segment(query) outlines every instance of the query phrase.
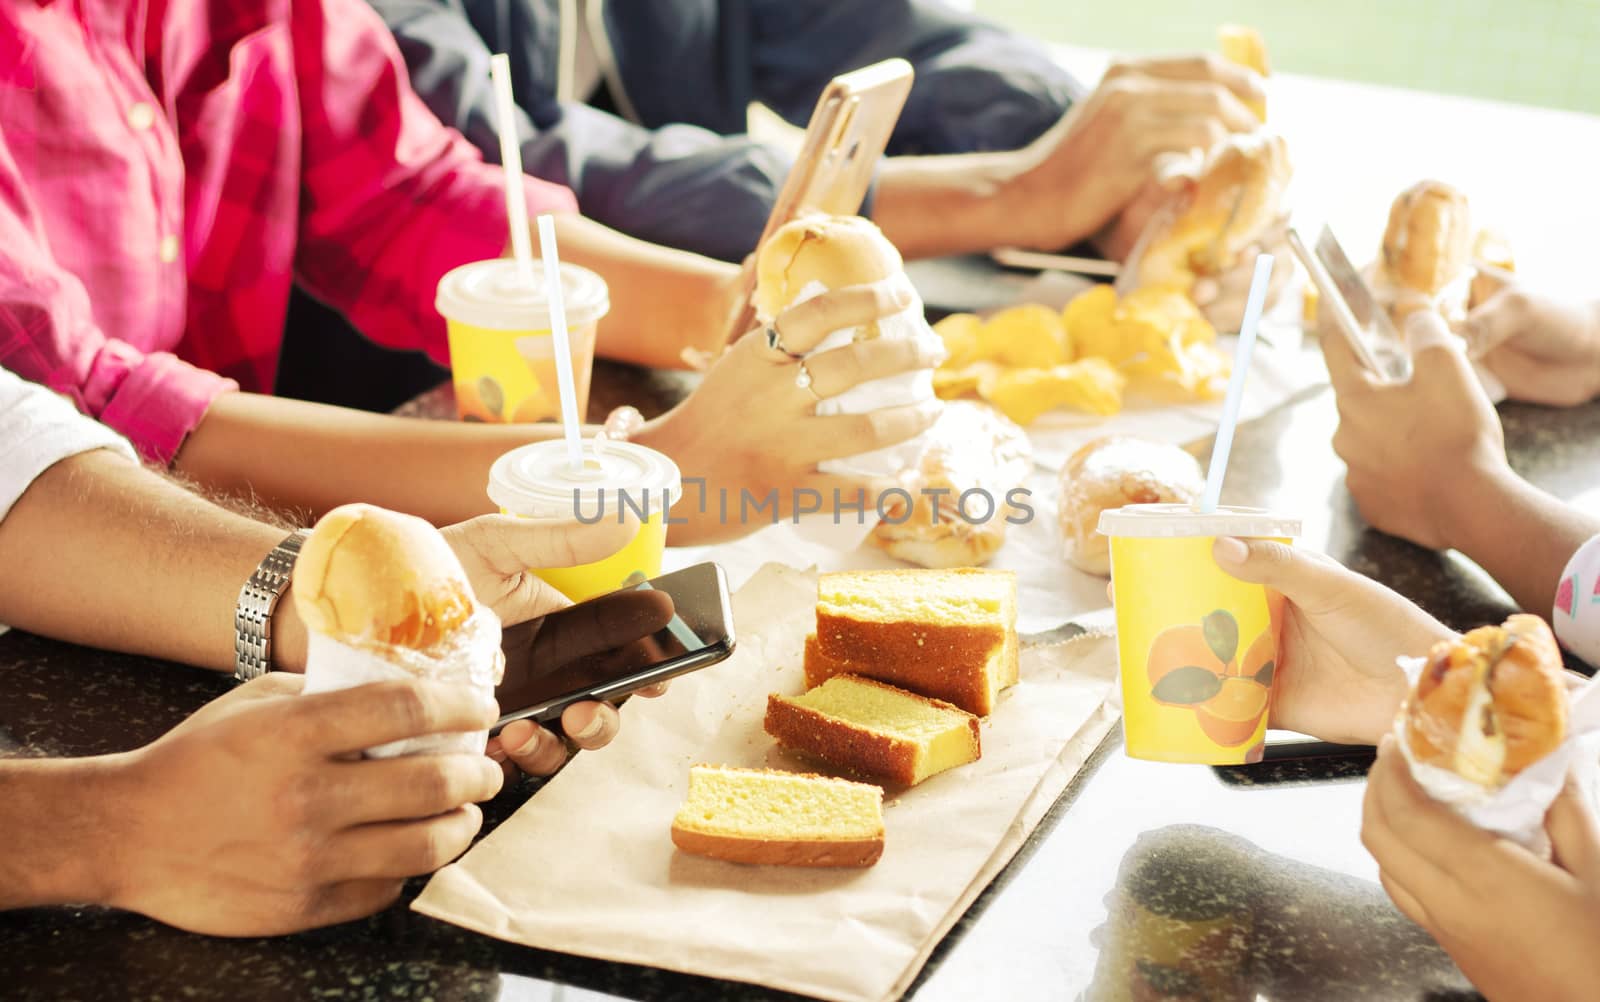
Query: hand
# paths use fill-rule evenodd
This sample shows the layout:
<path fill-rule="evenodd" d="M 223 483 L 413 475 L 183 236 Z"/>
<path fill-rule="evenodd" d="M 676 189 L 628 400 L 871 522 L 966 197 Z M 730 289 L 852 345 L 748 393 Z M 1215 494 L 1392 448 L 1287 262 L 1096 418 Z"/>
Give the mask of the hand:
<path fill-rule="evenodd" d="M 562 687 L 565 692 L 593 674 L 659 662 L 663 653 L 652 636 L 667 625 L 676 613 L 670 595 L 658 590 L 626 590 L 588 601 L 568 615 L 510 627 L 505 631 L 506 673 L 499 691 L 503 702 L 528 689 L 529 676 L 568 675 L 574 685 Z M 557 736 L 528 720 L 513 721 L 489 741 L 489 755 L 511 768 L 507 758 L 533 775 L 551 775 L 566 762 L 568 746 Z M 561 727 L 579 748 L 598 748 L 609 742 L 617 732 L 620 717 L 612 706 L 590 701 L 565 709 Z M 666 692 L 666 682 L 637 692 L 647 698 Z"/>
<path fill-rule="evenodd" d="M 1511 398 L 1556 406 L 1575 406 L 1600 396 L 1600 301 L 1582 302 L 1559 299 L 1527 291 L 1506 274 L 1507 285 L 1470 313 L 1462 329 L 1471 356 L 1478 359 L 1503 382 Z"/>
<path fill-rule="evenodd" d="M 1023 151 L 1024 166 L 999 194 L 1014 203 L 1013 215 L 1026 230 L 1019 242 L 1043 250 L 1056 250 L 1101 231 L 1156 178 L 1158 159 L 1167 154 L 1209 149 L 1230 132 L 1251 132 L 1261 124 L 1246 104 L 1265 97 L 1258 75 L 1210 54 L 1184 57 L 1125 60 L 1114 63 L 1091 95 L 1073 107 L 1063 119 Z M 1159 201 L 1159 193 L 1145 192 L 1146 216 Z"/>
<path fill-rule="evenodd" d="M 867 414 L 815 415 L 817 400 L 835 395 L 863 382 L 938 365 L 940 348 L 921 339 L 873 338 L 817 354 L 804 360 L 814 382 L 809 389 L 796 386 L 797 362 L 768 346 L 760 330 L 745 334 L 709 369 L 695 394 L 635 436 L 636 440 L 675 458 L 686 479 L 703 478 L 701 486 L 688 488 L 671 515 L 688 521 L 672 529 L 674 545 L 698 544 L 741 536 L 760 525 L 745 520 L 746 513 L 767 521 L 790 516 L 801 489 L 817 492 L 804 498 L 831 506 L 835 490 L 847 503 L 864 502 L 870 514 L 879 485 L 865 478 L 819 474 L 819 462 L 881 449 L 912 438 L 934 424 L 942 405 L 937 401 L 883 408 Z M 774 319 L 786 349 L 797 354 L 809 351 L 834 331 L 860 326 L 904 310 L 912 301 L 908 291 L 876 285 L 840 288 L 793 306 Z M 724 498 L 729 518 L 721 517 Z"/>
<path fill-rule="evenodd" d="M 1372 527 L 1436 550 L 1455 546 L 1464 505 L 1483 504 L 1484 486 L 1510 474 L 1500 423 L 1456 339 L 1433 311 L 1421 311 L 1406 318 L 1406 335 L 1412 351 L 1413 374 L 1406 383 L 1387 383 L 1365 370 L 1343 338 L 1334 333 L 1319 338 L 1337 399 L 1340 421 L 1332 446 L 1347 465 L 1346 484 L 1363 517 Z"/>
<path fill-rule="evenodd" d="M 1513 843 L 1478 828 L 1429 797 L 1412 779 L 1404 757 L 1387 738 L 1369 775 L 1363 810 L 1362 840 L 1379 865 L 1382 884 L 1399 909 L 1433 936 L 1479 990 L 1492 1000 L 1577 1000 L 1591 998 L 1600 978 L 1600 955 L 1593 947 L 1600 938 L 1600 833 L 1592 807 L 1572 784 L 1555 802 L 1546 816 L 1546 830 L 1554 846 L 1555 860 L 1547 863 Z"/>
<path fill-rule="evenodd" d="M 1193 299 L 1217 330 L 1235 332 L 1240 329 L 1257 258 L 1262 253 L 1270 253 L 1274 258 L 1264 309 L 1271 309 L 1291 282 L 1294 272 L 1292 250 L 1287 243 L 1288 221 L 1284 216 L 1242 251 L 1233 267 L 1219 275 L 1202 277 L 1197 280 L 1191 293 Z"/>
<path fill-rule="evenodd" d="M 507 626 L 534 619 L 571 603 L 529 569 L 567 567 L 599 560 L 626 546 L 638 530 L 637 520 L 624 511 L 621 518 L 607 517 L 589 524 L 577 522 L 544 522 L 503 515 L 481 516 L 440 530 L 461 562 L 476 597 Z"/>
<path fill-rule="evenodd" d="M 186 930 L 224 936 L 273 935 L 355 919 L 393 903 L 405 878 L 434 871 L 467 848 L 482 821 L 476 805 L 501 789 L 501 771 L 484 756 L 458 753 L 361 760 L 360 749 L 425 734 L 486 729 L 498 715 L 493 701 L 469 688 L 418 681 L 385 683 L 301 696 L 302 677 L 275 672 L 213 701 L 153 744 L 124 756 L 109 778 L 105 802 L 116 826 L 103 834 L 112 869 L 106 903 L 138 912 Z"/>
<path fill-rule="evenodd" d="M 1270 725 L 1342 743 L 1375 744 L 1388 731 L 1408 688 L 1406 679 L 1394 660 L 1399 656 L 1423 656 L 1435 642 L 1454 636 L 1449 629 L 1401 596 L 1321 555 L 1268 540 L 1221 539 L 1213 547 L 1218 566 L 1240 580 L 1261 584 L 1284 595 L 1285 603 L 1269 718 Z"/>

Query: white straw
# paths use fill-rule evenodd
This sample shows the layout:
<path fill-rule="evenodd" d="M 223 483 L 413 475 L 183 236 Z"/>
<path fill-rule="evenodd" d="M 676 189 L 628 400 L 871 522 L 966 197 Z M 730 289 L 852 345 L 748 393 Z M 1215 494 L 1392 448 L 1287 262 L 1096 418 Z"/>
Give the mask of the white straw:
<path fill-rule="evenodd" d="M 581 469 L 583 465 L 580 422 L 576 406 L 576 395 L 569 336 L 565 314 L 558 253 L 552 215 L 542 214 L 537 220 L 543 261 L 546 292 L 555 357 L 561 410 L 570 463 L 573 470 Z"/>
<path fill-rule="evenodd" d="M 502 53 L 491 56 L 490 65 L 496 108 L 497 127 L 502 159 L 507 211 L 513 251 L 520 277 L 529 287 L 534 284 L 533 259 L 522 175 L 522 162 L 515 126 L 515 114 L 508 55 Z"/>
<path fill-rule="evenodd" d="M 1264 253 L 1257 257 L 1239 334 L 1239 340 L 1221 419 L 1212 453 L 1205 489 L 1197 509 L 1202 514 L 1214 513 L 1218 505 L 1250 365 L 1260 317 L 1264 307 L 1274 257 Z"/>

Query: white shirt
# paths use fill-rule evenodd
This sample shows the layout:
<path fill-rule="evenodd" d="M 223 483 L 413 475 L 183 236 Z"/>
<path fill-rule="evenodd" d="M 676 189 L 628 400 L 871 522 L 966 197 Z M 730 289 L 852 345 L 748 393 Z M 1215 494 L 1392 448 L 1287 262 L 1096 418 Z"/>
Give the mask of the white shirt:
<path fill-rule="evenodd" d="M 71 402 L 42 386 L 24 380 L 0 367 L 0 521 L 4 520 L 12 507 L 38 476 L 62 459 L 96 449 L 109 449 L 137 462 L 136 455 L 127 440 L 110 429 L 79 413 Z"/>

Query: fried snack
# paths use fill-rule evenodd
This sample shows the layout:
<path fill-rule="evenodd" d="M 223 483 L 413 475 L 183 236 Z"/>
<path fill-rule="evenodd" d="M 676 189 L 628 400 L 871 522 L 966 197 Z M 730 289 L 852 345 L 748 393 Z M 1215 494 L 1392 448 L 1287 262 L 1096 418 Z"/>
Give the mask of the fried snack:
<path fill-rule="evenodd" d="M 927 568 L 948 568 L 986 564 L 1004 543 L 1009 518 L 1019 514 L 1010 500 L 1012 490 L 1021 486 L 1032 464 L 1032 448 L 1022 429 L 987 405 L 974 401 L 958 401 L 948 404 L 927 436 L 927 444 L 917 464 L 899 475 L 899 484 L 913 500 L 908 511 L 895 511 L 877 525 L 869 539 L 892 556 Z M 972 491 L 980 492 L 978 501 L 966 499 Z"/>
<path fill-rule="evenodd" d="M 1186 193 L 1181 195 L 1183 208 L 1148 241 L 1136 265 L 1139 286 L 1165 286 L 1189 295 L 1199 277 L 1220 275 L 1237 265 L 1248 248 L 1280 217 L 1281 204 L 1292 170 L 1284 139 L 1266 131 L 1230 135 L 1210 150 Z"/>
<path fill-rule="evenodd" d="M 1548 626 L 1537 616 L 1521 614 L 1508 618 L 1503 625 L 1477 628 L 1454 641 L 1435 644 L 1402 712 L 1409 751 L 1416 762 L 1450 770 L 1491 790 L 1500 786 L 1556 748 L 1565 739 L 1568 707 L 1559 650 Z"/>
<path fill-rule="evenodd" d="M 1218 28 L 1219 53 L 1228 61 L 1252 70 L 1264 77 L 1269 76 L 1269 65 L 1264 39 L 1254 27 L 1226 24 Z M 1251 102 L 1247 106 L 1263 123 L 1267 117 L 1265 101 Z"/>
<path fill-rule="evenodd" d="M 945 344 L 946 356 L 941 368 L 961 369 L 981 359 L 980 338 L 984 325 L 983 319 L 975 314 L 958 313 L 949 315 L 931 326 Z"/>
<path fill-rule="evenodd" d="M 1004 365 L 1020 368 L 1046 368 L 1072 361 L 1072 352 L 1068 332 L 1059 312 L 1040 304 L 1024 304 L 1003 310 L 991 316 L 983 326 L 980 336 L 981 357 L 997 361 Z"/>
<path fill-rule="evenodd" d="M 896 248 L 886 239 L 876 225 L 863 217 L 810 214 L 792 221 L 777 230 L 758 250 L 755 299 L 758 315 L 767 323 L 798 300 L 807 287 L 817 282 L 824 290 L 895 279 L 903 274 L 903 262 Z M 858 339 L 877 336 L 876 321 L 859 330 Z"/>
<path fill-rule="evenodd" d="M 1165 503 L 1192 503 L 1201 495 L 1205 478 L 1197 459 L 1176 445 L 1125 436 L 1110 436 L 1090 441 L 1069 457 L 1059 474 L 1058 517 L 1067 562 L 1087 573 L 1108 577 L 1110 568 L 1109 541 L 1096 530 L 1101 512 L 1128 504 Z"/>
<path fill-rule="evenodd" d="M 1127 378 L 1105 358 L 1087 357 L 1076 362 L 1047 369 L 1022 369 L 1008 370 L 995 377 L 987 387 L 980 386 L 980 393 L 1010 419 L 1022 425 L 1028 425 L 1046 412 L 1060 408 L 1067 408 L 1104 416 L 1120 412 Z"/>
<path fill-rule="evenodd" d="M 1428 297 L 1434 296 L 1463 273 L 1468 264 L 1472 237 L 1469 208 L 1465 195 L 1453 187 L 1435 180 L 1423 180 L 1402 192 L 1392 204 L 1382 246 L 1381 262 L 1384 276 L 1396 287 Z"/>

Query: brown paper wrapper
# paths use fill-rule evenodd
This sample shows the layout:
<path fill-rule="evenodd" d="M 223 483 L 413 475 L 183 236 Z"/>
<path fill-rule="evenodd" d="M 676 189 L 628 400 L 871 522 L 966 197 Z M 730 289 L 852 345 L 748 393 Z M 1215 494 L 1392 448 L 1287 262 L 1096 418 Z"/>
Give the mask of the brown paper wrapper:
<path fill-rule="evenodd" d="M 816 574 L 768 564 L 734 598 L 738 652 L 723 664 L 677 680 L 662 699 L 628 701 L 619 738 L 602 751 L 581 754 L 515 814 L 456 863 L 439 871 L 413 906 L 417 911 L 498 938 L 550 950 L 767 986 L 841 1002 L 874 1002 L 899 996 L 914 979 L 936 944 L 1020 847 L 1116 719 L 1107 701 L 1115 679 L 1115 647 L 1108 635 L 1092 634 L 1050 646 L 1023 646 L 1020 680 L 982 727 L 982 759 L 885 798 L 886 850 L 880 863 L 866 870 L 828 871 L 729 864 L 679 853 L 670 841 L 670 822 L 685 797 L 689 767 L 696 763 L 807 768 L 778 751 L 761 727 L 768 692 L 801 692 L 803 637 L 814 628 Z"/>

